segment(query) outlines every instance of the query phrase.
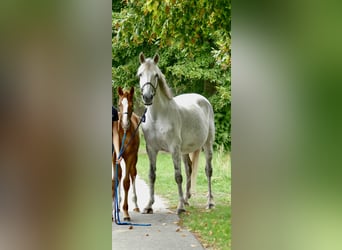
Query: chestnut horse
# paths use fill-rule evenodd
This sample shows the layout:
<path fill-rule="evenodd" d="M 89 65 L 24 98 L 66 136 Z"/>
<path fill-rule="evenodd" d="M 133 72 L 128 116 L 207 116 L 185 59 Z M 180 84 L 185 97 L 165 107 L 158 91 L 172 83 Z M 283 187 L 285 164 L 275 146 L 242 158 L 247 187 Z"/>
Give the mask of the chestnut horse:
<path fill-rule="evenodd" d="M 137 128 L 139 123 L 139 118 L 133 111 L 133 106 L 134 88 L 132 87 L 129 91 L 125 91 L 120 87 L 118 88 L 119 100 L 119 124 L 118 128 L 120 145 L 122 145 L 122 140 L 125 139 L 123 149 L 124 147 L 124 151 L 122 155 L 123 159 L 120 164 L 125 165 L 124 179 L 123 177 L 124 196 L 123 211 L 125 221 L 130 221 L 130 217 L 128 211 L 128 194 L 130 186 L 130 181 L 132 181 L 133 192 L 132 201 L 135 206 L 134 211 L 139 212 L 139 209 L 137 204 L 137 200 L 135 184 L 136 175 L 137 175 L 136 165 L 138 158 L 138 153 L 140 141 L 139 132 Z M 115 160 L 117 156 L 114 151 L 112 162 L 112 166 L 114 167 L 114 178 L 112 178 L 112 198 L 115 205 L 115 197 L 116 192 L 115 183 L 115 177 L 118 176 L 118 181 L 117 183 L 121 184 L 122 174 L 122 170 L 119 164 L 118 169 L 118 173 L 116 176 L 116 165 Z M 124 138 L 124 134 L 126 131 L 126 138 Z M 121 200 L 119 199 L 119 205 Z"/>

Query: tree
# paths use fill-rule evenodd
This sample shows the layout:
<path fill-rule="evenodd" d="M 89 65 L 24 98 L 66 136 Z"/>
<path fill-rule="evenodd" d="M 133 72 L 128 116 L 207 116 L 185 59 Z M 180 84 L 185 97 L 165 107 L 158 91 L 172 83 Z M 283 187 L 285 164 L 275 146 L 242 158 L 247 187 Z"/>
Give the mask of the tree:
<path fill-rule="evenodd" d="M 216 139 L 216 146 L 221 145 L 227 150 L 230 146 L 230 70 L 231 62 L 230 53 L 231 35 L 231 0 L 200 0 L 196 1 L 184 0 L 167 0 L 163 1 L 141 0 L 133 1 L 126 0 L 119 3 L 113 3 L 112 34 L 112 50 L 113 54 L 112 65 L 112 75 L 114 91 L 118 85 L 127 87 L 136 85 L 138 81 L 135 76 L 138 65 L 138 55 L 142 50 L 146 55 L 153 56 L 157 51 L 161 59 L 159 65 L 166 77 L 168 83 L 176 95 L 180 93 L 193 92 L 199 93 L 207 97 L 212 103 L 215 111 Z"/>

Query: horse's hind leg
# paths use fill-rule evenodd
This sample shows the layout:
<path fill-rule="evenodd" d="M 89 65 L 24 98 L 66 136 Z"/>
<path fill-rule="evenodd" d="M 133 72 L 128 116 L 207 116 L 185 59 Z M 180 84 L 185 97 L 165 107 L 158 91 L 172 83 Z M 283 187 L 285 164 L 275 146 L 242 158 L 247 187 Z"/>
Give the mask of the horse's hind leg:
<path fill-rule="evenodd" d="M 190 154 L 190 158 L 192 162 L 192 168 L 191 179 L 191 183 L 190 194 L 192 194 L 196 193 L 196 188 L 197 176 L 199 160 L 199 156 L 200 154 L 201 148 Z"/>
<path fill-rule="evenodd" d="M 191 195 L 190 191 L 191 187 L 191 180 L 192 168 L 192 164 L 191 160 L 189 156 L 189 154 L 186 154 L 181 157 L 183 157 L 183 161 L 184 163 L 187 180 L 186 185 L 186 194 L 184 198 L 184 203 L 185 205 L 189 205 L 188 199 L 190 199 Z"/>
<path fill-rule="evenodd" d="M 136 187 L 135 188 L 136 174 L 137 176 L 136 166 L 137 165 L 133 164 L 134 167 L 132 167 L 131 174 L 130 174 L 132 182 L 132 189 L 133 193 L 132 197 L 132 201 L 135 207 L 133 210 L 133 211 L 138 212 L 140 212 L 137 202 Z"/>
<path fill-rule="evenodd" d="M 184 203 L 185 203 L 183 195 L 182 183 L 181 164 L 181 155 L 179 147 L 177 147 L 173 150 L 172 155 L 172 157 L 174 166 L 175 174 L 175 180 L 176 182 L 178 187 L 179 201 L 177 209 L 177 214 L 179 214 L 183 212 L 185 212 Z"/>
<path fill-rule="evenodd" d="M 122 174 L 121 168 L 119 165 L 117 166 L 118 170 L 118 172 L 116 175 L 116 166 L 114 163 L 114 167 L 112 164 L 112 221 L 113 219 L 113 211 L 117 209 L 116 204 L 117 201 L 118 203 L 118 212 L 120 211 L 119 207 L 120 207 L 121 200 L 120 191 L 120 185 Z"/>
<path fill-rule="evenodd" d="M 150 196 L 149 201 L 147 205 L 144 209 L 143 214 L 153 214 L 153 211 L 152 206 L 154 202 L 154 188 L 156 177 L 156 160 L 158 151 L 156 151 L 148 147 L 148 145 L 146 145 L 146 147 L 149 159 L 150 164 L 149 179 Z"/>
<path fill-rule="evenodd" d="M 212 143 L 208 142 L 204 147 L 205 156 L 206 160 L 206 165 L 205 170 L 207 178 L 208 184 L 208 196 L 207 209 L 210 209 L 214 207 L 215 205 L 213 199 L 212 191 L 211 186 L 211 179 L 213 170 L 212 169 L 212 160 L 213 152 Z"/>

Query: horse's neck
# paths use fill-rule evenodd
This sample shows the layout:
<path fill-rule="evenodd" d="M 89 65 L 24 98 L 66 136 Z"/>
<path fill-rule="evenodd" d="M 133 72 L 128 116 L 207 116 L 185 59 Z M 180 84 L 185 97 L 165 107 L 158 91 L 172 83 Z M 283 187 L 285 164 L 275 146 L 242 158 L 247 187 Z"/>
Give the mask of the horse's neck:
<path fill-rule="evenodd" d="M 160 114 L 167 114 L 167 112 L 173 100 L 168 99 L 165 95 L 165 94 L 160 91 L 160 89 L 158 89 L 159 93 L 156 94 L 153 101 L 153 104 L 148 108 L 153 120 L 156 120 L 159 115 L 160 117 Z"/>

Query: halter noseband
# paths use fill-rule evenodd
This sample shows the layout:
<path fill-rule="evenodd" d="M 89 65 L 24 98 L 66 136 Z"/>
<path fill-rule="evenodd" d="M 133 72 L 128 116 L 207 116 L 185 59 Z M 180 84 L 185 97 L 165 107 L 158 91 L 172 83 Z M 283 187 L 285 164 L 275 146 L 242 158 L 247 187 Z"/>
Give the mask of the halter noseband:
<path fill-rule="evenodd" d="M 146 82 L 141 88 L 141 95 L 143 93 L 143 89 L 147 86 L 150 85 L 152 87 L 153 91 L 152 92 L 152 96 L 155 96 L 158 85 L 158 81 L 157 84 L 157 85 L 155 88 L 151 82 Z"/>

